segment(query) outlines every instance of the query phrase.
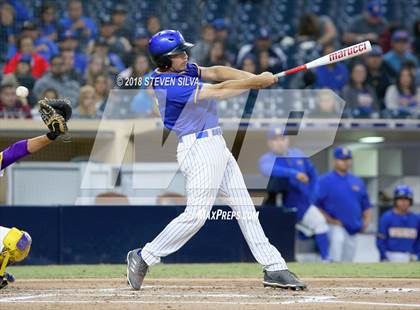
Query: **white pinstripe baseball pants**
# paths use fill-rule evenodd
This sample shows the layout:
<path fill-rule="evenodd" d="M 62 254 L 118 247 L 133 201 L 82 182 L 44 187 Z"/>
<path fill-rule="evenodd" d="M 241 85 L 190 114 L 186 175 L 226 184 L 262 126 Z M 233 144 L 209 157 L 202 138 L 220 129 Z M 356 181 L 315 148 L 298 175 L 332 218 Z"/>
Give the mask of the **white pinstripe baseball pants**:
<path fill-rule="evenodd" d="M 193 138 L 178 144 L 177 157 L 181 170 L 186 180 L 187 205 L 184 212 L 169 223 L 161 233 L 151 242 L 146 244 L 142 251 L 142 257 L 149 266 L 160 262 L 160 258 L 168 255 L 178 250 L 204 225 L 206 218 L 203 214 L 207 216 L 210 212 L 218 194 L 226 197 L 232 210 L 241 214 L 250 214 L 256 211 L 243 179 L 242 174 L 236 161 L 227 147 L 223 136 L 218 135 L 200 139 Z M 257 216 L 253 217 L 238 217 L 239 226 L 255 258 L 268 271 L 287 269 L 287 265 L 279 252 L 269 241 L 265 235 Z"/>

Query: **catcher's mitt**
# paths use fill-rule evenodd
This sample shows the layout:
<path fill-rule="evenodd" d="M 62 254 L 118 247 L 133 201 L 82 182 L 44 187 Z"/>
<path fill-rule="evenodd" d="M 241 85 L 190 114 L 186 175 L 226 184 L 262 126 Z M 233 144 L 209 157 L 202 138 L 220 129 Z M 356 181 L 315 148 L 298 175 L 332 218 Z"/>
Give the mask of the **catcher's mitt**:
<path fill-rule="evenodd" d="M 72 108 L 70 103 L 68 99 L 46 99 L 46 98 L 39 101 L 40 106 L 39 111 L 42 119 L 50 131 L 47 135 L 50 140 L 55 140 L 58 136 L 66 134 L 68 130 L 66 122 L 71 118 L 72 112 Z"/>

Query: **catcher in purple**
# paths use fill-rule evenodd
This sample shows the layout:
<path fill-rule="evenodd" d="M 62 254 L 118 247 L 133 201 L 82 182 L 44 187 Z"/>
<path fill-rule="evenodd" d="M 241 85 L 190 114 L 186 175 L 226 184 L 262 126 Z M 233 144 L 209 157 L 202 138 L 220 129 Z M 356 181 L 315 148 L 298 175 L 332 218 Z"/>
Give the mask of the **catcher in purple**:
<path fill-rule="evenodd" d="M 0 153 L 0 178 L 3 174 L 3 170 L 10 165 L 24 157 L 37 152 L 46 147 L 60 136 L 67 133 L 67 126 L 66 122 L 70 119 L 72 112 L 71 106 L 68 101 L 63 99 L 51 100 L 44 99 L 40 101 L 40 113 L 42 118 L 49 130 L 47 134 L 33 138 L 19 141 L 11 145 Z M 26 232 L 14 227 L 10 228 L 0 226 L 0 289 L 8 285 L 8 283 L 14 281 L 14 277 L 6 272 L 6 267 L 16 262 L 24 260 L 29 253 L 32 242 L 30 235 Z"/>

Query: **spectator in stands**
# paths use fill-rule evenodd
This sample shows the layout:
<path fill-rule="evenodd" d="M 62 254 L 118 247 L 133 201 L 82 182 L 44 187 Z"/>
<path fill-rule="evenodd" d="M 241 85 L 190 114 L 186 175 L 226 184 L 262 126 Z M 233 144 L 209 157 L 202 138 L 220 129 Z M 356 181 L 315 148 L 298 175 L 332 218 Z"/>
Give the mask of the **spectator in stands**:
<path fill-rule="evenodd" d="M 38 24 L 40 31 L 41 37 L 45 37 L 49 39 L 51 41 L 56 42 L 58 39 L 58 32 L 59 26 L 56 17 L 56 6 L 51 3 L 46 3 L 42 5 L 41 10 L 41 19 L 39 25 Z"/>
<path fill-rule="evenodd" d="M 201 32 L 201 39 L 197 42 L 196 42 L 194 47 L 191 51 L 191 61 L 194 62 L 199 63 L 203 63 L 209 52 L 212 45 L 215 40 L 215 31 L 212 25 L 211 24 L 207 24 L 202 27 Z"/>
<path fill-rule="evenodd" d="M 98 111 L 103 112 L 105 108 L 109 93 L 111 89 L 112 82 L 109 77 L 109 76 L 104 74 L 100 74 L 95 77 L 94 81 L 95 99 L 95 106 Z"/>
<path fill-rule="evenodd" d="M 225 19 L 221 18 L 220 18 L 213 20 L 212 24 L 215 31 L 215 40 L 218 41 L 222 42 L 224 46 L 226 56 L 228 60 L 231 64 L 235 64 L 235 58 L 238 52 L 238 50 L 237 46 L 229 36 L 229 30 L 228 25 Z"/>
<path fill-rule="evenodd" d="M 135 85 L 122 85 L 121 88 L 137 89 L 145 84 L 144 80 L 147 76 L 148 78 L 148 74 L 151 70 L 148 57 L 146 54 L 140 53 L 135 56 L 131 65 L 126 69 L 119 74 L 120 78 L 127 79 L 132 78 L 137 81 L 141 79 L 142 83 L 140 85 L 133 83 Z"/>
<path fill-rule="evenodd" d="M 316 84 L 317 88 L 329 88 L 335 91 L 341 91 L 344 86 L 347 82 L 349 78 L 348 68 L 343 63 L 337 62 L 339 63 L 330 64 L 326 66 L 317 67 L 314 71 L 316 75 Z M 334 47 L 331 45 L 326 45 L 323 50 L 323 55 L 326 55 L 334 51 Z"/>
<path fill-rule="evenodd" d="M 22 1 L 18 0 L 9 0 L 5 2 L 7 2 L 12 6 L 15 12 L 15 19 L 17 28 L 21 28 L 25 21 L 31 20 L 34 18 L 33 17 Z"/>
<path fill-rule="evenodd" d="M 409 210 L 413 203 L 413 191 L 408 185 L 397 185 L 394 190 L 394 208 L 384 213 L 379 220 L 379 225 L 376 243 L 378 249 L 380 253 L 380 260 L 394 262 L 408 262 L 417 260 L 417 243 L 419 239 L 420 231 L 420 218 L 414 213 Z"/>
<path fill-rule="evenodd" d="M 64 74 L 63 68 L 64 64 L 62 56 L 58 55 L 51 58 L 51 66 L 49 71 L 43 77 L 36 81 L 34 88 L 34 93 L 38 100 L 41 99 L 40 96 L 46 89 L 50 88 L 54 88 L 58 93 L 60 98 L 68 98 L 74 108 L 76 106 L 80 88 L 80 85 L 78 81 L 72 80 Z"/>
<path fill-rule="evenodd" d="M 267 52 L 269 57 L 268 64 L 272 71 L 270 72 L 276 73 L 281 72 L 286 66 L 287 57 L 280 47 L 273 43 L 270 36 L 268 29 L 264 28 L 261 28 L 257 37 L 254 44 L 248 44 L 243 46 L 239 51 L 237 58 L 237 64 L 240 65 L 245 55 L 249 53 L 255 55 L 259 59 L 260 52 Z"/>
<path fill-rule="evenodd" d="M 81 82 L 82 80 L 82 75 L 81 73 L 75 65 L 75 54 L 74 50 L 66 49 L 67 50 L 62 50 L 60 54 L 63 59 L 63 70 L 64 74 L 68 76 L 69 79 Z"/>
<path fill-rule="evenodd" d="M 83 15 L 83 8 L 81 0 L 69 0 L 68 7 L 67 16 L 63 18 L 59 21 L 61 33 L 60 35 L 64 37 L 71 36 L 75 36 L 78 40 L 82 47 L 97 36 L 97 27 L 93 19 Z"/>
<path fill-rule="evenodd" d="M 15 93 L 16 87 L 11 84 L 2 84 L 0 87 L 0 119 L 3 118 L 9 119 L 12 118 L 24 118 L 28 119 L 32 118 L 32 117 L 29 105 L 23 103 L 19 100 Z"/>
<path fill-rule="evenodd" d="M 116 4 L 112 12 L 112 17 L 111 15 L 112 22 L 115 28 L 115 35 L 119 37 L 123 37 L 129 40 L 131 40 L 133 36 L 133 31 L 128 27 L 126 19 L 127 13 L 126 5 L 122 4 Z"/>
<path fill-rule="evenodd" d="M 36 53 L 34 44 L 32 39 L 28 36 L 23 36 L 18 39 L 17 44 L 18 51 L 6 64 L 3 69 L 4 74 L 13 73 L 16 69 L 17 65 L 19 62 L 21 57 L 25 56 L 26 57 L 31 57 L 31 63 L 32 73 L 33 77 L 37 79 L 41 77 L 48 69 L 48 63 L 46 59 L 37 53 Z"/>
<path fill-rule="evenodd" d="M 131 53 L 126 56 L 124 60 L 125 65 L 128 66 L 132 64 L 134 58 L 139 54 L 148 54 L 148 48 L 149 36 L 147 30 L 143 28 L 140 27 L 135 30 L 135 33 L 132 42 L 132 48 Z"/>
<path fill-rule="evenodd" d="M 319 16 L 313 13 L 306 13 L 301 16 L 299 20 L 298 31 L 298 36 L 297 38 L 298 42 L 306 42 L 311 41 L 316 42 L 317 45 L 324 46 L 328 44 L 336 45 L 337 30 L 334 24 L 330 18 L 327 15 Z"/>
<path fill-rule="evenodd" d="M 340 104 L 337 100 L 336 97 L 332 91 L 328 89 L 322 89 L 317 92 L 318 96 L 316 99 L 315 106 L 311 108 L 310 116 L 313 118 L 337 118 L 341 117 L 341 109 Z"/>
<path fill-rule="evenodd" d="M 115 35 L 115 27 L 108 16 L 101 17 L 100 23 L 99 34 L 101 38 L 105 39 L 108 45 L 110 53 L 117 54 L 122 60 L 131 50 L 131 45 L 129 41 L 124 37 Z"/>
<path fill-rule="evenodd" d="M 420 68 L 413 62 L 409 60 L 407 60 L 402 64 L 402 68 L 407 68 L 415 78 L 415 82 L 416 86 L 420 86 Z"/>
<path fill-rule="evenodd" d="M 41 98 L 54 99 L 58 99 L 59 97 L 57 91 L 53 88 L 48 88 L 46 89 L 45 89 L 41 96 Z"/>
<path fill-rule="evenodd" d="M 389 86 L 386 92 L 385 99 L 385 104 L 387 109 L 391 111 L 393 117 L 413 117 L 420 116 L 420 88 L 416 87 L 415 82 L 415 78 L 410 69 L 403 66 L 397 78 L 396 84 Z"/>
<path fill-rule="evenodd" d="M 383 55 L 381 47 L 378 45 L 373 45 L 372 50 L 365 59 L 367 68 L 367 84 L 373 88 L 381 108 L 381 111 L 384 107 L 384 99 L 386 90 L 391 83 L 391 78 L 389 73 L 389 69 L 383 61 Z"/>
<path fill-rule="evenodd" d="M 344 43 L 349 44 L 353 44 L 368 40 L 372 43 L 378 44 L 381 34 L 383 34 L 386 28 L 388 23 L 382 16 L 382 9 L 380 0 L 372 0 L 368 2 L 368 3 L 365 11 L 360 15 L 355 17 L 353 21 L 349 27 L 347 32 L 344 33 L 343 38 Z"/>
<path fill-rule="evenodd" d="M 212 45 L 207 56 L 203 61 L 202 64 L 206 67 L 218 65 L 229 66 L 231 66 L 225 52 L 225 48 L 222 41 L 215 41 Z"/>
<path fill-rule="evenodd" d="M 410 51 L 409 35 L 406 31 L 402 31 L 398 30 L 392 34 L 392 48 L 389 52 L 385 54 L 384 59 L 387 65 L 391 68 L 393 76 L 396 77 L 400 71 L 403 63 L 406 61 L 411 61 L 418 65 L 418 61 L 414 55 Z"/>
<path fill-rule="evenodd" d="M 343 89 L 342 94 L 343 98 L 346 103 L 346 107 L 350 110 L 352 116 L 358 118 L 368 118 L 378 116 L 379 108 L 379 104 L 374 90 L 371 86 L 367 84 L 367 70 L 364 64 L 359 62 L 352 65 L 351 70 L 349 82 Z"/>
<path fill-rule="evenodd" d="M 271 128 L 267 133 L 269 151 L 259 158 L 259 170 L 262 175 L 270 178 L 267 187 L 267 192 L 268 196 L 265 202 L 266 205 L 277 205 L 277 194 L 282 194 L 282 206 L 289 209 L 297 209 L 297 219 L 299 226 L 308 238 L 314 236 L 323 260 L 329 260 L 328 247 L 328 226 L 322 214 L 313 204 L 315 198 L 317 181 L 317 173 L 315 168 L 311 162 L 302 151 L 296 148 L 289 148 L 289 139 L 286 133 L 286 129 L 278 128 Z"/>
<path fill-rule="evenodd" d="M 15 43 L 16 36 L 17 30 L 15 26 L 15 17 L 16 13 L 12 6 L 6 3 L 0 4 L 0 65 L 4 63 L 8 60 L 6 56 L 7 54 L 8 46 Z"/>
<path fill-rule="evenodd" d="M 95 77 L 100 74 L 107 75 L 109 74 L 108 68 L 105 64 L 105 60 L 104 58 L 97 55 L 93 55 L 90 59 L 85 75 L 85 78 L 86 84 L 93 86 Z"/>
<path fill-rule="evenodd" d="M 316 77 L 315 73 L 311 70 L 307 70 L 301 74 L 295 74 L 291 79 L 289 83 L 289 88 L 292 89 L 316 89 Z"/>
<path fill-rule="evenodd" d="M 32 58 L 28 55 L 23 55 L 20 59 L 18 64 L 14 73 L 7 74 L 3 78 L 3 82 L 8 81 L 7 83 L 12 84 L 16 86 L 24 86 L 29 89 L 29 94 L 27 98 L 28 103 L 32 106 L 36 103 L 36 98 L 33 94 L 32 90 L 36 81 L 32 75 L 31 68 L 31 64 Z"/>
<path fill-rule="evenodd" d="M 55 42 L 52 41 L 46 37 L 41 37 L 40 32 L 36 24 L 30 21 L 26 21 L 23 26 L 21 36 L 24 37 L 30 37 L 34 43 L 35 47 L 35 52 L 46 59 L 48 62 L 52 55 L 58 55 L 59 51 L 58 47 Z M 10 44 L 8 51 L 8 57 L 11 58 L 17 52 L 17 48 L 15 44 Z"/>
<path fill-rule="evenodd" d="M 150 70 L 150 66 L 148 58 L 145 54 L 137 54 L 131 66 L 120 74 L 120 78 L 121 77 L 128 80 L 131 76 L 134 80 L 141 81 L 140 85 L 134 84 L 135 85 L 124 86 L 124 85 L 120 88 L 141 89 L 133 98 L 130 104 L 130 108 L 133 115 L 140 116 L 149 116 L 153 114 L 154 110 L 153 99 L 146 90 L 151 73 Z"/>
<path fill-rule="evenodd" d="M 366 188 L 363 181 L 349 172 L 352 164 L 352 152 L 348 149 L 342 146 L 334 148 L 334 170 L 325 174 L 319 178 L 317 199 L 315 204 L 323 213 L 329 225 L 330 257 L 334 262 L 353 262 L 356 247 L 356 234 L 367 229 L 371 219 L 371 213 L 372 207 L 370 203 Z"/>
<path fill-rule="evenodd" d="M 161 31 L 161 25 L 160 20 L 157 16 L 153 15 L 151 16 L 149 16 L 147 20 L 146 25 L 147 30 L 150 37 L 157 33 L 157 32 Z"/>
<path fill-rule="evenodd" d="M 242 62 L 240 66 L 241 70 L 242 70 L 255 74 L 257 73 L 257 68 L 256 61 L 255 57 L 251 54 L 249 54 L 244 56 Z"/>
<path fill-rule="evenodd" d="M 116 54 L 109 51 L 109 47 L 107 42 L 105 38 L 100 37 L 94 42 L 93 54 L 103 58 L 105 61 L 105 65 L 108 67 L 109 73 L 116 75 L 125 69 L 125 66 L 120 57 Z"/>
<path fill-rule="evenodd" d="M 79 44 L 76 37 L 71 35 L 70 35 L 66 37 L 62 37 L 60 43 L 59 42 L 60 50 L 63 51 L 73 51 L 73 60 L 74 70 L 83 76 L 87 66 L 88 60 L 86 53 L 83 53 L 79 51 Z M 69 54 L 66 55 L 69 56 Z"/>
<path fill-rule="evenodd" d="M 74 110 L 73 118 L 80 119 L 101 119 L 101 113 L 97 109 L 95 103 L 95 90 L 91 85 L 86 85 L 80 88 L 80 95 L 78 100 L 77 109 Z"/>

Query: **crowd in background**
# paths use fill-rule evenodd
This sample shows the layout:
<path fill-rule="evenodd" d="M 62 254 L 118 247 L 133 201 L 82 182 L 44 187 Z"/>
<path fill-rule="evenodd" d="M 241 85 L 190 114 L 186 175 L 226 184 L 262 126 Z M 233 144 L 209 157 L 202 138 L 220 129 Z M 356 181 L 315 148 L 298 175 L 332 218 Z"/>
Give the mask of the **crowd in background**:
<path fill-rule="evenodd" d="M 129 25 L 127 21 L 128 12 L 124 5 L 116 4 L 108 15 L 97 18 L 85 15 L 82 0 L 69 0 L 65 12 L 60 12 L 53 3 L 49 2 L 42 6 L 40 13 L 32 17 L 29 10 L 18 0 L 0 1 L 0 64 L 1 70 L 0 95 L 0 118 L 36 118 L 37 110 L 36 103 L 41 98 L 69 97 L 75 111 L 75 118 L 93 119 L 103 117 L 110 89 L 117 88 L 139 89 L 138 84 L 116 85 L 117 77 L 128 78 L 145 78 L 153 68 L 147 53 L 147 45 L 150 37 L 164 28 L 171 28 L 171 25 L 162 25 L 157 16 L 149 16 L 145 25 Z M 233 43 L 230 33 L 228 17 L 216 18 L 201 28 L 201 37 L 191 51 L 190 60 L 202 66 L 224 65 L 239 68 L 256 74 L 266 71 L 276 73 L 290 67 L 304 63 L 343 47 L 369 39 L 373 45 L 372 53 L 348 62 L 341 62 L 294 75 L 281 81 L 278 87 L 296 89 L 331 89 L 347 101 L 343 117 L 366 118 L 420 118 L 420 72 L 419 68 L 420 42 L 420 20 L 416 21 L 409 29 L 400 27 L 397 21 L 387 21 L 383 16 L 380 1 L 374 0 L 368 2 L 362 14 L 356 17 L 343 34 L 338 30 L 331 18 L 310 13 L 301 13 L 295 37 L 278 38 L 265 27 L 259 29 L 255 41 L 239 46 Z M 126 106 L 126 116 L 155 116 L 157 112 L 151 99 L 145 91 L 140 91 Z M 26 101 L 15 96 L 15 88 L 21 84 L 31 91 Z M 322 114 L 335 113 L 334 106 L 324 104 Z M 188 39 L 188 32 L 183 35 Z"/>

